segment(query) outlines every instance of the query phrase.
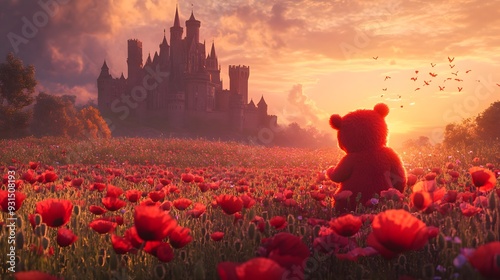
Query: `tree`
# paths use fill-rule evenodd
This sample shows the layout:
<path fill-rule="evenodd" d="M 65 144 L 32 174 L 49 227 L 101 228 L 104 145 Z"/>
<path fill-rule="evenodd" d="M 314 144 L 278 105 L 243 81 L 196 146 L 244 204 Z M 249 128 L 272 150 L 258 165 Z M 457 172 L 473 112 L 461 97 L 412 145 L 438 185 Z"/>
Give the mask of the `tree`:
<path fill-rule="evenodd" d="M 484 140 L 500 140 L 500 101 L 498 101 L 493 103 L 484 111 L 476 117 L 477 128 L 477 132 L 479 137 Z"/>
<path fill-rule="evenodd" d="M 84 108 L 79 111 L 79 118 L 83 126 L 83 131 L 84 137 L 93 139 L 98 138 L 111 138 L 111 132 L 107 124 L 100 114 L 99 110 L 94 107 L 90 106 Z"/>
<path fill-rule="evenodd" d="M 469 118 L 462 121 L 462 123 L 456 123 L 448 124 L 445 129 L 443 144 L 447 147 L 465 147 L 470 146 L 474 143 L 477 138 L 477 132 L 476 134 L 477 126 L 476 122 L 473 119 Z"/>
<path fill-rule="evenodd" d="M 35 69 L 33 65 L 25 66 L 22 61 L 11 53 L 6 56 L 6 62 L 0 64 L 0 131 L 2 131 L 1 137 L 11 137 L 18 136 L 22 130 L 28 127 L 31 117 L 31 111 L 25 108 L 32 104 L 34 100 L 33 95 L 37 82 L 35 78 Z"/>
<path fill-rule="evenodd" d="M 74 105 L 71 101 L 71 98 L 52 95 L 41 92 L 36 98 L 36 103 L 34 107 L 34 119 L 32 125 L 32 132 L 38 137 L 51 135 L 51 136 L 74 137 L 80 134 L 83 129 L 83 126 L 80 120 L 77 116 L 77 112 L 74 107 Z"/>

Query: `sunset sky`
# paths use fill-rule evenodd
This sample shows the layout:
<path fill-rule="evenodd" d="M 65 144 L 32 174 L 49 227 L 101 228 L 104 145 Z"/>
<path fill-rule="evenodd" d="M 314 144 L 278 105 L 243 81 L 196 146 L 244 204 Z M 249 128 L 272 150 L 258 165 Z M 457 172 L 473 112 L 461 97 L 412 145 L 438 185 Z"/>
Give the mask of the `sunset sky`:
<path fill-rule="evenodd" d="M 0 2 L 0 34 L 2 38 L 0 53 L 2 62 L 8 52 L 14 52 L 26 63 L 35 65 L 39 82 L 38 90 L 56 94 L 75 94 L 82 103 L 89 98 L 97 98 L 96 79 L 105 58 L 114 78 L 123 72 L 126 77 L 127 39 L 136 38 L 143 42 L 144 62 L 149 52 L 153 56 L 163 37 L 163 29 L 167 30 L 168 41 L 177 3 L 182 26 L 193 10 L 196 19 L 201 21 L 200 40 L 205 40 L 208 48 L 214 40 L 225 88 L 229 86 L 228 65 L 250 65 L 249 95 L 256 103 L 263 94 L 269 106 L 269 113 L 277 115 L 280 123 L 297 122 L 301 125 L 311 124 L 328 131 L 328 117 L 335 113 L 343 115 L 358 108 L 372 108 L 377 102 L 385 102 L 392 108 L 387 119 L 392 138 L 396 142 L 408 137 L 426 136 L 435 142 L 441 140 L 437 133 L 448 123 L 478 114 L 500 98 L 500 47 L 500 1 L 461 0 L 457 1 L 349 0 L 342 1 L 300 0 L 281 1 L 273 0 L 224 1 L 98 0 L 78 1 L 58 0 L 41 0 L 51 8 L 45 10 L 38 1 L 18 0 L 5 0 Z M 39 22 L 35 34 L 23 35 L 23 25 Z M 21 43 L 11 44 L 14 34 L 23 38 Z M 44 15 L 49 20 L 43 25 Z"/>

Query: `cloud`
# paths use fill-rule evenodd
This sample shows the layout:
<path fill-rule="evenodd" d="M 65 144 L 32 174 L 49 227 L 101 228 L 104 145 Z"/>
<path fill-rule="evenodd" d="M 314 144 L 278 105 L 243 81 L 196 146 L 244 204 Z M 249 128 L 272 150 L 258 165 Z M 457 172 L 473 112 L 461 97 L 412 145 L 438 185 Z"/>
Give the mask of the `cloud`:
<path fill-rule="evenodd" d="M 316 126 L 319 124 L 324 122 L 323 120 L 327 117 L 326 113 L 318 108 L 313 100 L 303 93 L 301 84 L 295 84 L 289 92 L 287 98 L 287 105 L 291 105 L 293 109 L 293 113 L 286 112 L 284 116 L 288 122 L 295 122 L 302 126 L 306 126 L 311 125 Z"/>

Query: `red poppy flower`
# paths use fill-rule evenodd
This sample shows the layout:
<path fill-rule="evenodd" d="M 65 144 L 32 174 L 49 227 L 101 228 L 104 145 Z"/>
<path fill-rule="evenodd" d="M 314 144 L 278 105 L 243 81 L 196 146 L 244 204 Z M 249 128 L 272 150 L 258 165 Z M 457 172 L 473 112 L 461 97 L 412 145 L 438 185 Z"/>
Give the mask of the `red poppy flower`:
<path fill-rule="evenodd" d="M 194 175 L 190 173 L 182 173 L 181 176 L 181 180 L 186 183 L 189 183 L 194 181 Z"/>
<path fill-rule="evenodd" d="M 186 245 L 191 242 L 193 238 L 190 235 L 190 230 L 191 229 L 178 226 L 174 228 L 174 230 L 170 233 L 169 238 L 169 242 L 173 248 L 177 248 L 176 249 L 184 247 Z"/>
<path fill-rule="evenodd" d="M 144 251 L 156 257 L 161 261 L 165 263 L 170 262 L 174 257 L 174 253 L 172 248 L 169 243 L 162 242 L 158 241 L 147 241 L 145 247 L 144 246 Z"/>
<path fill-rule="evenodd" d="M 89 211 L 95 215 L 101 215 L 107 212 L 107 210 L 106 209 L 99 206 L 94 205 L 90 205 L 92 206 L 89 206 Z"/>
<path fill-rule="evenodd" d="M 174 207 L 182 211 L 189 207 L 192 203 L 193 202 L 189 199 L 185 198 L 180 198 L 173 201 L 173 203 Z"/>
<path fill-rule="evenodd" d="M 64 225 L 68 223 L 70 219 L 72 212 L 73 208 L 73 204 L 69 200 L 47 199 L 36 203 L 36 212 L 42 216 L 42 222 L 46 224 L 50 227 L 59 227 Z"/>
<path fill-rule="evenodd" d="M 83 183 L 84 179 L 82 178 L 76 178 L 71 181 L 71 186 L 74 187 L 79 188 Z"/>
<path fill-rule="evenodd" d="M 135 227 L 136 226 L 133 226 L 125 231 L 124 238 L 131 242 L 132 246 L 133 246 L 138 249 L 143 245 L 144 241 L 139 236 Z"/>
<path fill-rule="evenodd" d="M 62 247 L 66 247 L 72 244 L 77 241 L 78 237 L 69 229 L 62 227 L 58 229 L 57 234 L 57 241 L 58 245 Z"/>
<path fill-rule="evenodd" d="M 238 197 L 231 195 L 223 194 L 225 195 L 221 195 L 216 198 L 217 203 L 222 209 L 226 214 L 231 215 L 242 210 L 243 206 L 243 201 Z"/>
<path fill-rule="evenodd" d="M 372 256 L 378 254 L 378 253 L 374 248 L 370 247 L 360 248 L 361 247 L 357 247 L 345 253 L 336 253 L 335 256 L 339 259 L 354 261 L 357 261 L 359 257 L 370 256 Z"/>
<path fill-rule="evenodd" d="M 172 218 L 169 214 L 161 210 L 157 207 L 152 206 L 136 206 L 134 214 L 134 222 L 137 233 L 140 238 L 146 241 L 150 241 L 155 240 L 159 241 L 167 237 L 173 230 L 177 225 L 176 220 Z"/>
<path fill-rule="evenodd" d="M 331 220 L 329 224 L 333 231 L 340 235 L 345 237 L 349 237 L 357 233 L 361 227 L 362 225 L 362 220 L 360 217 L 354 216 L 352 214 L 348 214 Z"/>
<path fill-rule="evenodd" d="M 20 209 L 26 197 L 26 195 L 20 192 L 16 191 L 12 193 L 7 192 L 9 191 L 4 190 L 0 190 L 0 208 L 5 212 L 14 212 Z"/>
<path fill-rule="evenodd" d="M 419 210 L 424 210 L 431 205 L 433 201 L 431 195 L 426 191 L 416 191 L 418 192 L 413 192 L 410 196 L 410 200 L 412 205 Z"/>
<path fill-rule="evenodd" d="M 275 228 L 275 229 L 279 230 L 283 229 L 287 226 L 287 222 L 285 218 L 281 216 L 274 216 L 276 217 L 272 217 L 269 222 L 271 223 L 269 224 Z"/>
<path fill-rule="evenodd" d="M 51 171 L 46 171 L 44 174 L 44 182 L 47 183 L 53 182 L 57 180 L 58 177 L 57 174 Z"/>
<path fill-rule="evenodd" d="M 101 200 L 104 206 L 110 211 L 116 211 L 120 209 L 126 205 L 126 202 L 115 197 L 105 197 L 101 199 Z"/>
<path fill-rule="evenodd" d="M 203 204 L 199 203 L 195 203 L 193 209 L 188 211 L 187 212 L 188 215 L 194 218 L 198 218 L 199 217 L 204 213 L 206 212 L 206 206 Z"/>
<path fill-rule="evenodd" d="M 160 201 L 161 200 L 165 197 L 165 193 L 161 190 L 157 191 L 153 191 L 148 194 L 149 198 L 154 202 Z"/>
<path fill-rule="evenodd" d="M 474 206 L 469 203 L 465 202 L 461 202 L 463 203 L 460 203 L 460 209 L 463 215 L 469 217 L 473 216 L 481 212 L 482 210 L 483 209 Z"/>
<path fill-rule="evenodd" d="M 240 264 L 232 262 L 222 262 L 217 265 L 217 271 L 218 275 L 221 280 L 253 280 L 255 279 L 266 280 L 283 279 L 286 274 L 286 270 L 274 261 L 267 258 L 257 257 L 245 262 Z"/>
<path fill-rule="evenodd" d="M 239 197 L 243 200 L 243 207 L 247 209 L 252 207 L 256 202 L 251 196 L 245 194 Z"/>
<path fill-rule="evenodd" d="M 367 240 L 367 244 L 377 250 L 385 258 L 392 258 L 403 252 L 411 250 L 418 250 L 422 249 L 431 237 L 430 229 L 420 220 L 404 210 L 388 210 L 377 215 L 376 215 L 372 223 L 372 231 Z"/>
<path fill-rule="evenodd" d="M 449 190 L 444 196 L 442 200 L 445 202 L 452 203 L 453 203 L 457 200 L 458 192 L 457 190 Z"/>
<path fill-rule="evenodd" d="M 106 197 L 112 197 L 117 198 L 124 192 L 122 188 L 114 186 L 115 185 L 107 185 L 107 188 Z"/>
<path fill-rule="evenodd" d="M 273 237 L 262 240 L 263 245 L 262 256 L 267 257 L 273 260 L 281 266 L 288 269 L 293 269 L 298 267 L 303 268 L 304 261 L 310 256 L 310 252 L 307 246 L 302 242 L 301 238 L 296 236 L 289 233 L 282 232 L 277 234 Z"/>
<path fill-rule="evenodd" d="M 62 279 L 55 276 L 50 275 L 50 274 L 34 270 L 33 271 L 29 271 L 15 272 L 14 275 L 15 280 L 35 280 L 33 279 L 40 280 L 57 280 Z"/>
<path fill-rule="evenodd" d="M 106 184 L 98 182 L 97 182 L 93 184 L 92 184 L 90 188 L 90 190 L 94 191 L 96 190 L 100 192 L 104 191 L 105 187 L 106 189 Z"/>
<path fill-rule="evenodd" d="M 495 241 L 483 245 L 478 247 L 468 258 L 468 260 L 473 267 L 484 277 L 490 279 L 500 279 L 500 241 Z"/>
<path fill-rule="evenodd" d="M 100 234 L 105 234 L 114 231 L 117 225 L 117 223 L 105 220 L 99 219 L 95 219 L 97 220 L 92 221 L 89 225 L 92 229 Z"/>
<path fill-rule="evenodd" d="M 39 164 L 38 162 L 31 162 L 30 160 L 29 164 L 28 164 L 30 169 L 34 169 L 33 170 L 37 168 Z"/>
<path fill-rule="evenodd" d="M 225 235 L 224 232 L 215 232 L 210 235 L 211 239 L 215 241 L 219 241 L 222 240 L 222 239 L 224 236 Z"/>
<path fill-rule="evenodd" d="M 479 190 L 485 192 L 495 188 L 496 182 L 496 176 L 491 170 L 483 168 L 477 167 L 473 167 L 469 169 L 469 173 L 471 174 L 472 180 L 475 186 L 479 188 Z"/>
<path fill-rule="evenodd" d="M 134 189 L 135 190 L 127 190 L 125 193 L 125 195 L 128 201 L 134 203 L 138 201 L 141 197 L 142 196 L 142 192 Z"/>
<path fill-rule="evenodd" d="M 120 237 L 114 234 L 112 234 L 111 237 L 112 246 L 116 254 L 125 254 L 133 250 L 134 248 L 132 245 L 131 241 L 130 241 L 126 238 Z"/>
<path fill-rule="evenodd" d="M 36 175 L 34 171 L 30 169 L 28 169 L 21 177 L 22 180 L 31 184 L 35 183 L 37 180 Z"/>

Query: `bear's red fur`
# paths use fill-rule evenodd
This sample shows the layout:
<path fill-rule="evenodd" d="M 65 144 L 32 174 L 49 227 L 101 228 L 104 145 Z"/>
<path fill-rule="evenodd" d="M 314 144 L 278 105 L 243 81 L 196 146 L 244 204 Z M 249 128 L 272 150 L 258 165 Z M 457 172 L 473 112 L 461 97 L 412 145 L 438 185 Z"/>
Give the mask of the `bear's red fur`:
<path fill-rule="evenodd" d="M 357 110 L 349 113 L 343 117 L 333 114 L 330 119 L 330 126 L 338 131 L 337 135 L 339 147 L 347 153 L 335 167 L 330 167 L 327 171 L 327 175 L 332 181 L 341 183 L 337 193 L 347 190 L 354 194 L 347 200 L 336 200 L 335 205 L 336 210 L 340 212 L 354 211 L 357 205 L 356 198 L 361 193 L 361 201 L 363 205 L 375 195 L 392 187 L 402 192 L 406 186 L 406 174 L 399 156 L 390 148 L 386 146 L 388 134 L 387 126 L 384 118 L 390 112 L 387 104 L 379 103 L 371 110 Z"/>

